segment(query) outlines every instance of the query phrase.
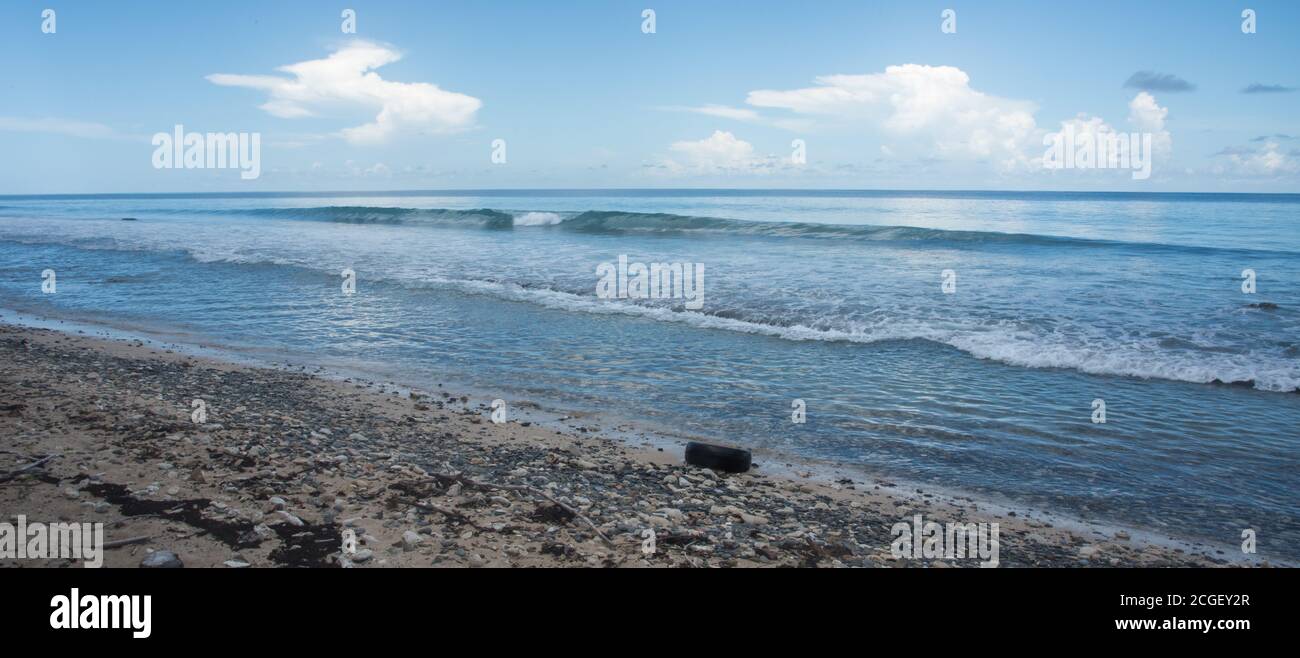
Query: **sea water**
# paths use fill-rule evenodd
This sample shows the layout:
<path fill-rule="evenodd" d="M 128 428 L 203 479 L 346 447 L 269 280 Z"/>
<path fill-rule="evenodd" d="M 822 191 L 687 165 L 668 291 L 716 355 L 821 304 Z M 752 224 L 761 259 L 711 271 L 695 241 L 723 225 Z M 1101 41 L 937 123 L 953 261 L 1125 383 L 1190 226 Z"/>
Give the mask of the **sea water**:
<path fill-rule="evenodd" d="M 864 469 L 870 473 L 1225 545 L 1238 546 L 1243 529 L 1255 529 L 1262 557 L 1300 559 L 1300 195 L 1261 195 L 657 190 L 368 194 L 0 197 L 0 308 L 175 337 L 262 357 L 368 372 L 421 388 L 454 381 L 506 400 L 543 400 L 560 408 L 616 414 L 685 435 Z M 627 262 L 699 265 L 704 275 L 700 309 L 677 297 L 598 296 L 600 267 Z M 57 273 L 57 293 L 42 292 L 45 269 Z M 355 271 L 355 294 L 341 290 L 344 269 Z"/>

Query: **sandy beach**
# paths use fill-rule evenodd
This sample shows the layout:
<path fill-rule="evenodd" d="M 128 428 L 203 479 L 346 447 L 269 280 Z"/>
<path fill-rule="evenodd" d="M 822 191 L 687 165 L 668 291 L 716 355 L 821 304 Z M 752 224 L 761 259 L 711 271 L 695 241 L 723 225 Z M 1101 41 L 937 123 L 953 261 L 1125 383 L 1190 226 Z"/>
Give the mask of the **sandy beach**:
<path fill-rule="evenodd" d="M 1230 563 L 1213 549 L 1148 542 L 1134 533 L 1058 523 L 1040 515 L 998 511 L 992 506 L 865 477 L 833 479 L 765 474 L 764 467 L 736 476 L 687 466 L 672 449 L 637 446 L 603 435 L 598 427 L 566 432 L 526 421 L 491 422 L 490 409 L 448 390 L 393 392 L 376 383 L 341 380 L 198 357 L 155 344 L 0 324 L 0 472 L 13 475 L 0 485 L 3 518 L 105 523 L 105 567 L 135 567 L 154 550 L 171 551 L 188 567 L 978 567 L 977 559 L 895 558 L 890 527 L 922 514 L 926 521 L 1000 524 L 1000 567 L 1216 566 Z M 72 560 L 0 559 L 3 567 L 74 566 Z M 341 548 L 344 535 L 356 535 L 355 551 Z M 194 419 L 195 399 L 202 399 L 206 418 Z M 654 531 L 654 552 L 645 551 L 647 530 Z"/>

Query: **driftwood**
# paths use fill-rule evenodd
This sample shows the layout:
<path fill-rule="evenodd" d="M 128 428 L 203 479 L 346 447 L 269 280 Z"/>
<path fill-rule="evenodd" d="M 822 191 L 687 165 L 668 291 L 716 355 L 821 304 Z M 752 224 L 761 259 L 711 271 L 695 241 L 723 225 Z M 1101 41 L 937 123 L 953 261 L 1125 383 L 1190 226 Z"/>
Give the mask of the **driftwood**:
<path fill-rule="evenodd" d="M 403 498 L 399 498 L 396 502 L 412 506 L 420 510 L 439 513 L 449 519 L 461 522 L 469 525 L 480 530 L 484 529 L 467 516 L 457 511 L 446 509 L 430 503 L 425 503 Z"/>
<path fill-rule="evenodd" d="M 39 467 L 60 455 L 52 454 L 36 461 L 2 475 L 0 475 L 0 482 L 6 482 L 29 470 Z"/>
<path fill-rule="evenodd" d="M 136 537 L 105 542 L 102 547 L 104 549 L 109 549 L 116 548 L 133 544 L 140 543 L 153 539 L 153 536 L 140 536 Z"/>

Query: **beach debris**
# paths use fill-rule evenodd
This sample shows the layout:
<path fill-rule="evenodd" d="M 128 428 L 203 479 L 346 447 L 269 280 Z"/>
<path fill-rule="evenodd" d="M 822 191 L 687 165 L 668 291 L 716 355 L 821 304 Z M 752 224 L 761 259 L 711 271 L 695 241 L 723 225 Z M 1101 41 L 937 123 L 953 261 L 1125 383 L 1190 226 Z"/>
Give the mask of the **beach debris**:
<path fill-rule="evenodd" d="M 685 460 L 687 464 L 704 468 L 733 473 L 744 473 L 750 469 L 752 462 L 752 456 L 749 450 L 738 449 L 696 442 L 688 442 L 685 451 Z"/>
<path fill-rule="evenodd" d="M 40 467 L 60 455 L 52 454 L 4 474 L 0 474 L 0 482 L 5 482 L 14 478 L 22 474 L 27 471 Z"/>
<path fill-rule="evenodd" d="M 291 525 L 297 527 L 301 527 L 305 525 L 303 520 L 295 515 L 283 510 L 281 510 L 276 512 L 278 516 Z"/>
<path fill-rule="evenodd" d="M 121 547 L 134 544 L 141 543 L 151 540 L 152 536 L 147 535 L 145 536 L 140 536 L 106 542 L 102 546 L 103 549 L 108 549 Z"/>
<path fill-rule="evenodd" d="M 146 556 L 140 563 L 140 568 L 183 568 L 183 563 L 179 557 L 174 553 L 168 550 L 163 550 L 159 549 Z"/>
<path fill-rule="evenodd" d="M 688 449 L 687 463 L 671 463 L 656 446 L 629 447 L 590 432 L 510 425 L 488 427 L 471 424 L 472 409 L 442 413 L 444 393 L 417 400 L 436 410 L 416 417 L 411 400 L 337 390 L 334 383 L 302 373 L 239 367 L 215 368 L 202 359 L 104 353 L 91 341 L 49 332 L 0 326 L 0 359 L 22 367 L 0 375 L 21 413 L 0 413 L 0 428 L 17 439 L 0 451 L 13 456 L 8 468 L 27 464 L 21 486 L 0 487 L 0 497 L 38 494 L 56 510 L 73 505 L 99 511 L 126 539 L 104 543 L 121 559 L 164 541 L 173 551 L 154 551 L 141 567 L 166 569 L 179 548 L 191 566 L 242 567 L 482 566 L 683 567 L 817 566 L 822 567 L 937 566 L 940 561 L 892 557 L 890 523 L 935 503 L 923 494 L 902 498 L 877 488 L 898 486 L 880 479 L 836 490 L 817 479 L 796 479 L 739 472 L 749 451 L 704 444 Z M 1186 566 L 1206 563 L 1204 558 L 1153 549 L 1136 552 L 1123 545 L 1084 552 L 1045 525 L 1034 534 L 1005 536 L 1003 564 L 1021 566 L 1155 565 Z M 197 391 L 232 402 L 221 426 L 194 424 L 174 407 Z M 701 454 L 736 456 L 735 470 L 692 461 Z M 345 527 L 357 536 L 352 552 L 339 546 Z M 645 533 L 654 532 L 656 552 L 646 555 L 642 550 Z M 71 382 L 76 398 L 57 392 L 58 382 Z M 973 566 L 971 561 L 941 560 L 946 567 Z M 62 498 L 69 487 L 81 492 L 71 504 Z M 185 500 L 157 495 L 177 488 Z M 77 440 L 45 441 L 45 437 L 77 436 Z"/>

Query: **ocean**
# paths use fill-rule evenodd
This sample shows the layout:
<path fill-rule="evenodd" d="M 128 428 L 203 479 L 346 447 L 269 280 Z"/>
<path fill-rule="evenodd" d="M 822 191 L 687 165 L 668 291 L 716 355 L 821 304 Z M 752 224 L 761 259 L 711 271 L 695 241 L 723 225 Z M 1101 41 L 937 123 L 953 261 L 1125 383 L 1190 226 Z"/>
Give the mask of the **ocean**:
<path fill-rule="evenodd" d="M 354 194 L 0 196 L 0 308 L 16 314 L 105 326 L 272 361 L 318 366 L 431 390 L 439 385 L 648 428 L 660 436 L 703 439 L 754 448 L 757 461 L 806 460 L 1008 504 L 1236 547 L 1245 528 L 1256 530 L 1261 558 L 1300 560 L 1300 195 L 853 191 L 582 190 Z M 699 302 L 676 293 L 657 298 L 600 294 L 601 273 L 619 266 L 679 263 L 700 268 Z M 355 272 L 355 294 L 345 294 L 343 270 Z M 47 268 L 55 274 L 55 293 L 42 291 Z"/>

